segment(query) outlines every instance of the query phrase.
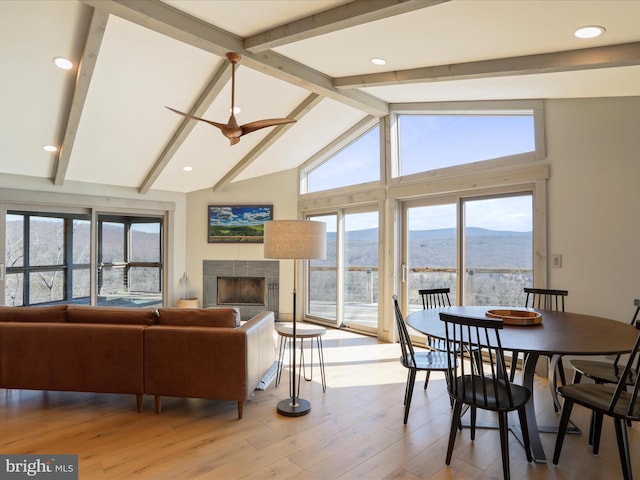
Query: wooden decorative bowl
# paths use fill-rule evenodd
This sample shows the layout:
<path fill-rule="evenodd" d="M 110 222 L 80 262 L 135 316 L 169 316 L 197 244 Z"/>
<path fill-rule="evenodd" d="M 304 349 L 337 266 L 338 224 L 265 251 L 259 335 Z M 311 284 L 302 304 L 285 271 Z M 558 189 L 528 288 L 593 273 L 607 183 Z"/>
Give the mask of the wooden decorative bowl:
<path fill-rule="evenodd" d="M 492 318 L 497 318 L 502 319 L 505 325 L 522 326 L 528 326 L 540 324 L 542 321 L 542 317 L 540 313 L 534 311 L 511 309 L 495 309 L 486 311 L 486 316 Z"/>

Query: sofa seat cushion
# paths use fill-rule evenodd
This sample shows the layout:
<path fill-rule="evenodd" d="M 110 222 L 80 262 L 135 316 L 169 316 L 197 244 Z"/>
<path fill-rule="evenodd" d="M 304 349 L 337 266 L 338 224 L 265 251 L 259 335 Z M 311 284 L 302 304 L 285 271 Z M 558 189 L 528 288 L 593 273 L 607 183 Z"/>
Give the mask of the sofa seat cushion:
<path fill-rule="evenodd" d="M 15 307 L 0 306 L 0 321 L 5 322 L 64 322 L 67 320 L 66 313 L 67 305 L 49 305 L 51 306 Z"/>
<path fill-rule="evenodd" d="M 158 324 L 170 326 L 191 326 L 214 327 L 236 327 L 240 326 L 240 320 L 234 308 L 199 309 L 183 308 L 160 308 L 158 311 Z"/>
<path fill-rule="evenodd" d="M 131 324 L 142 325 L 151 325 L 157 322 L 157 310 L 152 308 L 136 308 L 114 307 L 88 306 L 82 305 L 69 305 L 67 309 L 67 321 L 70 323 Z"/>

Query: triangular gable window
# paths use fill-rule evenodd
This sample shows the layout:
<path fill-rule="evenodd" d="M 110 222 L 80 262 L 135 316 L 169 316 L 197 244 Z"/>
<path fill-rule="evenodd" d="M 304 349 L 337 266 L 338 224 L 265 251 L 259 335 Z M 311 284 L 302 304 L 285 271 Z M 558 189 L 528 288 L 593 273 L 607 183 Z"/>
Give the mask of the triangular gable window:
<path fill-rule="evenodd" d="M 379 126 L 376 126 L 321 164 L 308 172 L 307 177 L 308 186 L 307 193 L 316 192 L 370 182 L 380 181 L 380 131 Z"/>

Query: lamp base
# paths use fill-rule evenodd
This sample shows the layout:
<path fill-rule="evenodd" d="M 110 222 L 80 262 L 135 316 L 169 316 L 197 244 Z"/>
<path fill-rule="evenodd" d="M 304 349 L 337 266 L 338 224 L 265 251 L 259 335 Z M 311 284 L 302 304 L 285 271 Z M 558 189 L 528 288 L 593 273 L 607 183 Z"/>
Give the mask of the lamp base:
<path fill-rule="evenodd" d="M 280 401 L 277 405 L 277 412 L 283 416 L 296 417 L 302 416 L 308 414 L 311 410 L 311 405 L 309 401 L 302 399 L 296 397 L 294 405 L 294 398 L 288 398 Z"/>

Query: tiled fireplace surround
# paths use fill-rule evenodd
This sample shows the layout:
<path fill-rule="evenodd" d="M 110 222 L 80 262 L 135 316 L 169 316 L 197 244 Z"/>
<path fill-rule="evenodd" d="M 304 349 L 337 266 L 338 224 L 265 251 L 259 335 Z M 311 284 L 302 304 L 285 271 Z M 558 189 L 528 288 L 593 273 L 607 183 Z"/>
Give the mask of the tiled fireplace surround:
<path fill-rule="evenodd" d="M 203 307 L 226 306 L 234 306 L 239 308 L 242 320 L 246 320 L 258 313 L 265 310 L 274 311 L 277 320 L 279 307 L 279 261 L 268 261 L 216 260 L 203 260 Z M 253 279 L 264 278 L 264 303 L 255 302 L 250 304 L 236 303 L 222 305 L 218 303 L 218 277 L 225 278 L 249 278 Z"/>

